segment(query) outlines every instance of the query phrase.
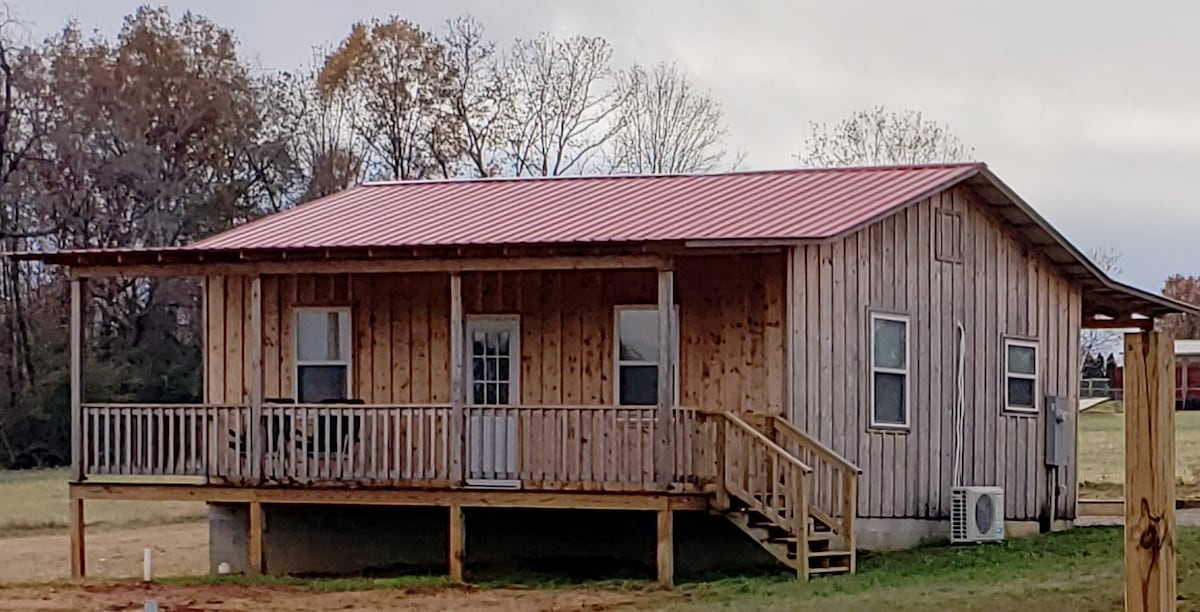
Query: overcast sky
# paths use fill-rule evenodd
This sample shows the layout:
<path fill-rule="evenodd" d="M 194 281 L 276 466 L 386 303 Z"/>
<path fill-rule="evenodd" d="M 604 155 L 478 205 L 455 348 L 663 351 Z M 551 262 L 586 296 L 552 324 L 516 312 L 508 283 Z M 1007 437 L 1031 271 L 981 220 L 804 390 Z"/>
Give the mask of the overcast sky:
<path fill-rule="evenodd" d="M 177 12 L 192 9 L 237 32 L 245 55 L 265 69 L 291 68 L 307 62 L 315 45 L 341 40 L 354 20 L 398 14 L 431 29 L 457 14 L 470 13 L 483 21 L 496 41 L 543 32 L 604 36 L 613 46 L 619 63 L 677 61 L 725 107 L 733 148 L 745 150 L 749 168 L 792 167 L 812 122 L 834 122 L 854 110 L 876 106 L 917 109 L 949 126 L 983 161 L 1081 249 L 1107 245 L 1122 253 L 1123 280 L 1158 291 L 1168 273 L 1200 274 L 1200 211 L 1194 193 L 1200 167 L 1200 37 L 1195 26 L 1200 6 L 1186 2 L 1006 0 L 987 3 L 958 0 L 782 2 L 748 1 L 482 0 L 195 0 L 163 2 Z M 139 2 L 119 0 L 8 0 L 36 38 L 58 30 L 69 18 L 112 36 Z"/>

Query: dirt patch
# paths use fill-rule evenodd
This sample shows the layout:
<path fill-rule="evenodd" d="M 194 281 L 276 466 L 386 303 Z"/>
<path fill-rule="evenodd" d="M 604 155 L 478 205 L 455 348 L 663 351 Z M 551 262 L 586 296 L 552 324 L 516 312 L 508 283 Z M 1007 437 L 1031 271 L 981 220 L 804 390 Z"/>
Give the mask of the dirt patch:
<path fill-rule="evenodd" d="M 319 593 L 297 587 L 220 585 L 189 586 L 124 584 L 120 585 L 0 587 L 0 611 L 53 610 L 141 611 L 148 600 L 155 600 L 163 612 L 194 611 L 274 610 L 296 612 L 325 610 L 498 611 L 612 611 L 656 607 L 680 599 L 682 595 L 667 591 L 628 591 L 591 588 L 546 590 L 446 588 L 430 588 L 329 593 Z"/>
<path fill-rule="evenodd" d="M 193 576 L 207 574 L 208 534 L 207 523 L 199 522 L 105 532 L 89 532 L 86 537 L 87 568 L 89 577 L 99 579 L 141 578 L 143 551 L 147 547 L 154 550 L 155 576 Z M 6 538 L 0 539 L 0 584 L 37 583 L 66 579 L 70 577 L 69 540 L 66 534 Z"/>

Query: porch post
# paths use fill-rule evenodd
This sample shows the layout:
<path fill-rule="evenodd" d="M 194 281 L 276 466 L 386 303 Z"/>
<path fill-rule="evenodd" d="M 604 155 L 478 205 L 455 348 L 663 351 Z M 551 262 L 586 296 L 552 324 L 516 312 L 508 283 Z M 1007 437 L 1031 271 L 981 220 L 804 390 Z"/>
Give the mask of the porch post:
<path fill-rule="evenodd" d="M 450 479 L 456 486 L 464 482 L 464 437 L 465 433 L 464 410 L 464 367 L 463 363 L 464 343 L 463 307 L 461 281 L 461 274 L 455 273 L 450 275 L 450 398 L 451 405 L 450 438 Z"/>
<path fill-rule="evenodd" d="M 263 342 L 262 325 L 262 299 L 261 276 L 255 275 L 251 281 L 249 312 L 249 353 L 247 357 L 250 362 L 249 396 L 251 419 L 251 479 L 258 484 L 263 482 L 265 455 L 265 434 L 263 408 L 264 393 L 263 388 L 262 346 Z"/>
<path fill-rule="evenodd" d="M 83 434 L 82 390 L 83 316 L 83 280 L 79 278 L 71 279 L 70 342 L 70 405 L 71 465 L 70 481 L 75 482 L 82 481 L 84 465 L 83 453 L 85 445 Z"/>
<path fill-rule="evenodd" d="M 674 475 L 673 455 L 673 424 L 672 413 L 675 402 L 673 395 L 674 388 L 673 380 L 672 321 L 674 298 L 674 277 L 672 268 L 668 265 L 658 269 L 658 321 L 657 416 L 657 439 L 655 445 L 655 466 L 656 482 L 664 488 L 670 485 Z"/>
<path fill-rule="evenodd" d="M 1174 392 L 1174 368 L 1173 341 L 1169 334 L 1148 331 L 1126 335 L 1124 368 L 1125 458 L 1125 610 L 1132 612 L 1176 610 L 1176 563 Z"/>

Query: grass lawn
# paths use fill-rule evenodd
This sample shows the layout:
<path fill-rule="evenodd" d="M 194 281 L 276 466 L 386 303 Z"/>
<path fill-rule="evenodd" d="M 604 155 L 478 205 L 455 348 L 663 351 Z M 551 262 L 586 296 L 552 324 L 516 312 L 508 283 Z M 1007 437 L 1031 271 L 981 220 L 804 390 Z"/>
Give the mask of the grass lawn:
<path fill-rule="evenodd" d="M 501 595 L 497 590 L 515 587 L 562 592 L 627 594 L 633 609 L 678 611 L 707 610 L 754 611 L 886 611 L 930 610 L 1031 611 L 1052 610 L 1090 612 L 1122 609 L 1123 594 L 1122 531 L 1118 528 L 1080 528 L 1071 532 L 1011 540 L 997 544 L 970 546 L 940 546 L 862 556 L 858 575 L 820 578 L 804 584 L 784 575 L 743 577 L 711 576 L 692 578 L 668 593 L 646 581 L 618 581 L 574 583 L 543 576 L 507 577 L 499 580 L 475 575 L 475 590 L 463 591 L 436 577 L 322 579 L 221 577 L 169 580 L 166 585 L 242 585 L 249 588 L 286 589 L 291 594 L 310 592 L 316 605 L 322 593 L 395 589 L 432 593 L 437 597 L 460 597 L 458 604 L 467 607 Z M 1200 529 L 1182 529 L 1179 538 L 1180 610 L 1200 610 Z"/>
<path fill-rule="evenodd" d="M 1081 485 L 1081 498 L 1089 499 L 1120 498 L 1123 486 L 1124 454 L 1123 414 L 1110 411 L 1096 412 L 1089 411 L 1079 414 L 1079 477 Z M 1176 415 L 1176 474 L 1179 485 L 1177 491 L 1179 498 L 1200 498 L 1200 411 L 1177 411 Z"/>
<path fill-rule="evenodd" d="M 0 537 L 61 531 L 66 528 L 68 521 L 68 472 L 64 468 L 54 470 L 0 471 Z M 207 515 L 204 503 L 188 502 L 159 502 L 93 501 L 87 503 L 85 519 L 88 525 L 102 528 L 131 527 L 197 520 Z"/>

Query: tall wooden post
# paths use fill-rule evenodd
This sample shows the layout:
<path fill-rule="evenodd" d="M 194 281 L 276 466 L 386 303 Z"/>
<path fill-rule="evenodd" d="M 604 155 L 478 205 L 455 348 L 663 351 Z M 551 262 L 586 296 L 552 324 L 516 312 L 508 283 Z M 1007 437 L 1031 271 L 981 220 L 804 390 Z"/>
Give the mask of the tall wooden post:
<path fill-rule="evenodd" d="M 76 278 L 71 281 L 70 342 L 70 423 L 71 445 L 71 472 L 70 477 L 72 482 L 80 482 L 83 476 L 84 448 L 82 398 L 83 316 L 83 279 Z"/>
<path fill-rule="evenodd" d="M 262 483 L 264 471 L 266 430 L 263 409 L 264 395 L 263 388 L 263 360 L 262 299 L 261 276 L 253 276 L 251 282 L 249 312 L 249 328 L 247 342 L 250 351 L 246 357 L 250 362 L 249 396 L 251 419 L 251 477 L 255 483 Z"/>
<path fill-rule="evenodd" d="M 455 274 L 450 275 L 450 396 L 451 404 L 450 459 L 451 481 L 456 484 L 464 482 L 465 419 L 464 404 L 465 399 L 464 386 L 464 352 L 465 348 L 463 302 L 462 298 L 461 275 Z"/>
<path fill-rule="evenodd" d="M 658 271 L 658 298 L 657 309 L 658 313 L 657 408 L 656 414 L 657 428 L 657 439 L 655 445 L 655 473 L 657 483 L 664 488 L 670 485 L 674 475 L 673 455 L 673 425 L 672 412 L 675 404 L 673 378 L 672 321 L 674 298 L 674 276 L 672 268 L 665 268 Z"/>
<path fill-rule="evenodd" d="M 1130 612 L 1155 612 L 1176 610 L 1175 438 L 1174 433 L 1174 360 L 1173 341 L 1168 333 L 1148 332 L 1126 334 L 1124 368 L 1125 458 L 1125 609 Z"/>
<path fill-rule="evenodd" d="M 461 584 L 465 578 L 465 549 L 466 543 L 464 510 L 462 506 L 453 503 L 449 508 L 448 559 L 450 579 Z"/>
<path fill-rule="evenodd" d="M 70 480 L 73 484 L 83 480 L 85 442 L 83 432 L 82 386 L 83 326 L 83 279 L 76 278 L 71 281 L 70 340 L 70 404 L 71 464 Z M 83 499 L 69 496 L 69 540 L 72 578 L 80 579 L 86 576 L 85 518 Z"/>

